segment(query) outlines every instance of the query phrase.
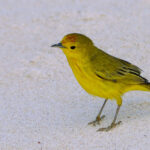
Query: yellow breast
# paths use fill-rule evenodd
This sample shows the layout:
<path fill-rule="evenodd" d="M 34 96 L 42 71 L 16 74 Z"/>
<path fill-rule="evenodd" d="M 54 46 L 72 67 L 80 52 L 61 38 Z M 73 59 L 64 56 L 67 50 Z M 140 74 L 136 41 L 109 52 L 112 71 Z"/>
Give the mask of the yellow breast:
<path fill-rule="evenodd" d="M 117 86 L 117 84 L 109 82 L 110 81 L 105 81 L 96 76 L 93 71 L 88 69 L 90 68 L 84 65 L 83 64 L 71 59 L 72 60 L 68 60 L 69 64 L 70 65 L 75 76 L 80 85 L 90 94 L 104 98 L 114 99 L 116 94 L 117 96 L 118 94 L 119 90 L 115 90 L 115 88 L 120 88 L 115 86 Z"/>

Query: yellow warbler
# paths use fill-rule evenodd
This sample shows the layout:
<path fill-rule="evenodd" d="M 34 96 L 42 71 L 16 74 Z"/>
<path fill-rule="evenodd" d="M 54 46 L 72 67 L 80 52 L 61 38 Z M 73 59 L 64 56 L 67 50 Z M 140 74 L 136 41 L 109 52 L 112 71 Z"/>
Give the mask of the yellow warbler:
<path fill-rule="evenodd" d="M 140 75 L 141 71 L 138 67 L 128 62 L 110 55 L 99 49 L 93 44 L 92 40 L 84 35 L 76 33 L 72 33 L 65 36 L 60 43 L 52 45 L 52 47 L 57 47 L 61 48 L 66 56 L 70 66 L 77 80 L 83 88 L 89 93 L 95 96 L 99 96 L 100 97 L 105 98 L 104 104 L 102 106 L 96 118 L 96 120 L 89 123 L 95 125 L 100 123 L 100 121 L 105 117 L 101 115 L 102 111 L 108 99 L 116 100 L 118 106 L 116 110 L 115 116 L 112 122 L 107 128 L 101 128 L 97 131 L 108 131 L 118 125 L 121 121 L 116 123 L 116 119 L 121 105 L 122 105 L 122 98 L 121 98 L 123 94 L 129 91 L 135 90 L 150 91 L 150 84 L 147 79 L 146 79 Z"/>

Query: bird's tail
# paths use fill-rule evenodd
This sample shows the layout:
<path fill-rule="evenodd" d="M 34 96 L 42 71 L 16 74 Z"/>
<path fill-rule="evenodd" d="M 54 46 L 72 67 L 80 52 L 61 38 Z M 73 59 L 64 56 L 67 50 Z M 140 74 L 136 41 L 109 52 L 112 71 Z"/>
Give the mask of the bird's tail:
<path fill-rule="evenodd" d="M 149 91 L 150 93 L 150 82 L 146 82 L 148 83 L 138 84 L 140 85 L 136 85 L 132 88 L 135 90 L 145 91 Z"/>
<path fill-rule="evenodd" d="M 150 82 L 147 83 L 143 84 L 142 83 L 142 87 L 144 87 L 144 91 L 150 91 Z"/>
<path fill-rule="evenodd" d="M 139 84 L 130 86 L 129 85 L 125 92 L 132 91 L 137 91 L 135 90 L 142 91 L 146 91 L 150 92 L 150 82 L 146 82 L 148 83 Z"/>

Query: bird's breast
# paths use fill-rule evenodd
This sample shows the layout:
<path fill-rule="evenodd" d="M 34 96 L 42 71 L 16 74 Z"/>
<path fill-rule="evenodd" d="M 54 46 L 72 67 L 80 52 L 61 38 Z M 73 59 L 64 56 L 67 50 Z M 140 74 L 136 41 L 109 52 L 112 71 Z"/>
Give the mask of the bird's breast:
<path fill-rule="evenodd" d="M 98 79 L 95 75 L 93 71 L 91 69 L 88 64 L 85 64 L 81 62 L 79 62 L 75 60 L 70 60 L 69 63 L 70 67 L 71 67 L 74 74 L 77 80 L 82 87 L 84 89 L 89 93 L 93 95 L 99 96 L 98 95 L 97 93 L 100 93 L 101 87 L 100 89 L 101 85 L 101 79 Z M 103 97 L 102 95 L 101 97 Z"/>
<path fill-rule="evenodd" d="M 72 60 L 68 60 L 70 67 L 71 67 L 74 74 L 77 80 L 82 87 L 86 91 L 90 94 L 101 97 L 106 98 L 114 99 L 115 96 L 119 94 L 119 90 L 115 90 L 119 88 L 121 88 L 117 86 L 119 85 L 113 82 L 110 82 L 101 78 L 100 78 L 95 74 L 90 65 L 86 64 L 88 63 L 85 64 L 74 59 L 70 59 Z"/>

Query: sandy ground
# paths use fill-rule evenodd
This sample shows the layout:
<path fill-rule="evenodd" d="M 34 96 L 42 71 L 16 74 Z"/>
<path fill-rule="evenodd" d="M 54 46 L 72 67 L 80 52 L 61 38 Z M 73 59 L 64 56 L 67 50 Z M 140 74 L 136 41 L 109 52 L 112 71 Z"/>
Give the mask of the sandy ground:
<path fill-rule="evenodd" d="M 129 61 L 139 66 L 143 71 L 143 76 L 150 79 L 150 0 L 101 0 L 93 2 L 92 0 L 28 0 L 1 0 L 0 3 L 0 150 L 148 150 L 150 146 L 150 93 L 146 92 L 131 92 L 124 95 L 124 101 L 117 120 L 122 120 L 122 124 L 110 132 L 95 132 L 100 126 L 93 127 L 87 125 L 88 122 L 94 120 L 103 102 L 103 99 L 91 96 L 82 89 L 75 79 L 61 50 L 51 48 L 50 45 L 59 42 L 63 36 L 69 33 L 76 32 L 82 33 L 90 37 L 98 47 L 113 55 Z M 101 127 L 107 126 L 112 121 L 116 107 L 115 101 L 109 101 L 105 108 L 104 113 L 106 117 L 102 123 Z"/>

